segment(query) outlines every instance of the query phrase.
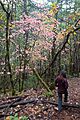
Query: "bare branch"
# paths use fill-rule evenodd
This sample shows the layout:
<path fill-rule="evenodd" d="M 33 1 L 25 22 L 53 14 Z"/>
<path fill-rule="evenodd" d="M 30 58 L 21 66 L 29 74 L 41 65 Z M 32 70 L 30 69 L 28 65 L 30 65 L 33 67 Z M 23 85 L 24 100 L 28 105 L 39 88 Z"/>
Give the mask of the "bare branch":
<path fill-rule="evenodd" d="M 75 32 L 76 31 L 80 29 L 80 26 L 78 26 L 78 27 L 68 33 L 64 40 L 63 45 L 61 48 L 56 54 L 51 62 L 45 70 L 41 75 L 41 76 L 45 74 L 47 70 L 51 67 L 52 63 L 53 65 L 55 61 L 60 52 L 64 49 L 66 44 L 68 41 L 70 34 Z"/>
<path fill-rule="evenodd" d="M 80 20 L 80 18 L 76 21 L 75 26 L 77 26 L 77 25 Z"/>
<path fill-rule="evenodd" d="M 5 9 L 4 5 L 1 0 L 0 1 L 0 3 L 4 11 L 4 13 L 5 11 L 7 15 L 8 13 L 6 9 Z"/>

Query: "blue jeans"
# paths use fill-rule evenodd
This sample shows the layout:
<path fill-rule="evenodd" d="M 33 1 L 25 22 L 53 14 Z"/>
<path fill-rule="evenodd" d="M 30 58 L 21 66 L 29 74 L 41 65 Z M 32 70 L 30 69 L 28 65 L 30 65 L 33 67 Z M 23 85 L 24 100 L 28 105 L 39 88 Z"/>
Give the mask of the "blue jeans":
<path fill-rule="evenodd" d="M 61 112 L 62 108 L 62 93 L 58 93 L 58 111 Z M 67 102 L 68 96 L 68 91 L 66 90 L 64 94 L 64 102 Z"/>
<path fill-rule="evenodd" d="M 58 93 L 58 111 L 61 112 L 62 108 L 62 94 Z"/>

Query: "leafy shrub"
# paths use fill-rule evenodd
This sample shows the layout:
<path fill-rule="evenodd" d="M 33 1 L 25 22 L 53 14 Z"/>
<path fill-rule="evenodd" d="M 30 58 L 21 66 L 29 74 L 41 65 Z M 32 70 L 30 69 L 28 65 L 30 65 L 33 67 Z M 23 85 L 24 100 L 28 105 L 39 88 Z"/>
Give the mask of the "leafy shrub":
<path fill-rule="evenodd" d="M 30 119 L 26 116 L 24 116 L 18 117 L 18 116 L 17 112 L 14 116 L 10 116 L 6 117 L 6 120 L 28 120 Z"/>

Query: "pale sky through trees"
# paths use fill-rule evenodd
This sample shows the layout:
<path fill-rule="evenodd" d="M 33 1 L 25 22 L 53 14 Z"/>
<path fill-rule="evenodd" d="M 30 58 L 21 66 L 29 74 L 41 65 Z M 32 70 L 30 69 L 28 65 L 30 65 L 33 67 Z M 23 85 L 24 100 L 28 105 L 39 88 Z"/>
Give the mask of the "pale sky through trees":
<path fill-rule="evenodd" d="M 47 3 L 47 0 L 33 0 L 34 2 L 43 4 Z"/>

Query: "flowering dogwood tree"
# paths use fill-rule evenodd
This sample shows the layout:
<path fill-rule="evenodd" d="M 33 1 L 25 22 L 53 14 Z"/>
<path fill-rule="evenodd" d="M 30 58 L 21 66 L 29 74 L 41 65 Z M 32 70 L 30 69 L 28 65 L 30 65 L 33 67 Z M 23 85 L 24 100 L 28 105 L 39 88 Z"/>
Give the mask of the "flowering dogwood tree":
<path fill-rule="evenodd" d="M 47 60 L 47 56 L 46 56 L 45 52 L 50 51 L 51 51 L 51 49 L 54 38 L 56 38 L 56 34 L 54 30 L 57 26 L 59 24 L 58 22 L 53 16 L 46 8 L 44 11 L 45 12 L 33 12 L 28 16 L 24 14 L 21 16 L 19 21 L 16 21 L 11 24 L 15 24 L 16 31 L 15 34 L 13 32 L 13 36 L 15 36 L 16 34 L 17 37 L 22 34 L 24 34 L 25 36 L 26 32 L 27 31 L 29 35 L 28 42 L 29 44 L 27 45 L 29 45 L 27 49 L 26 48 L 25 53 L 30 55 L 31 57 L 31 61 L 34 61 L 39 59 L 40 61 L 40 59 L 43 60 Z"/>

